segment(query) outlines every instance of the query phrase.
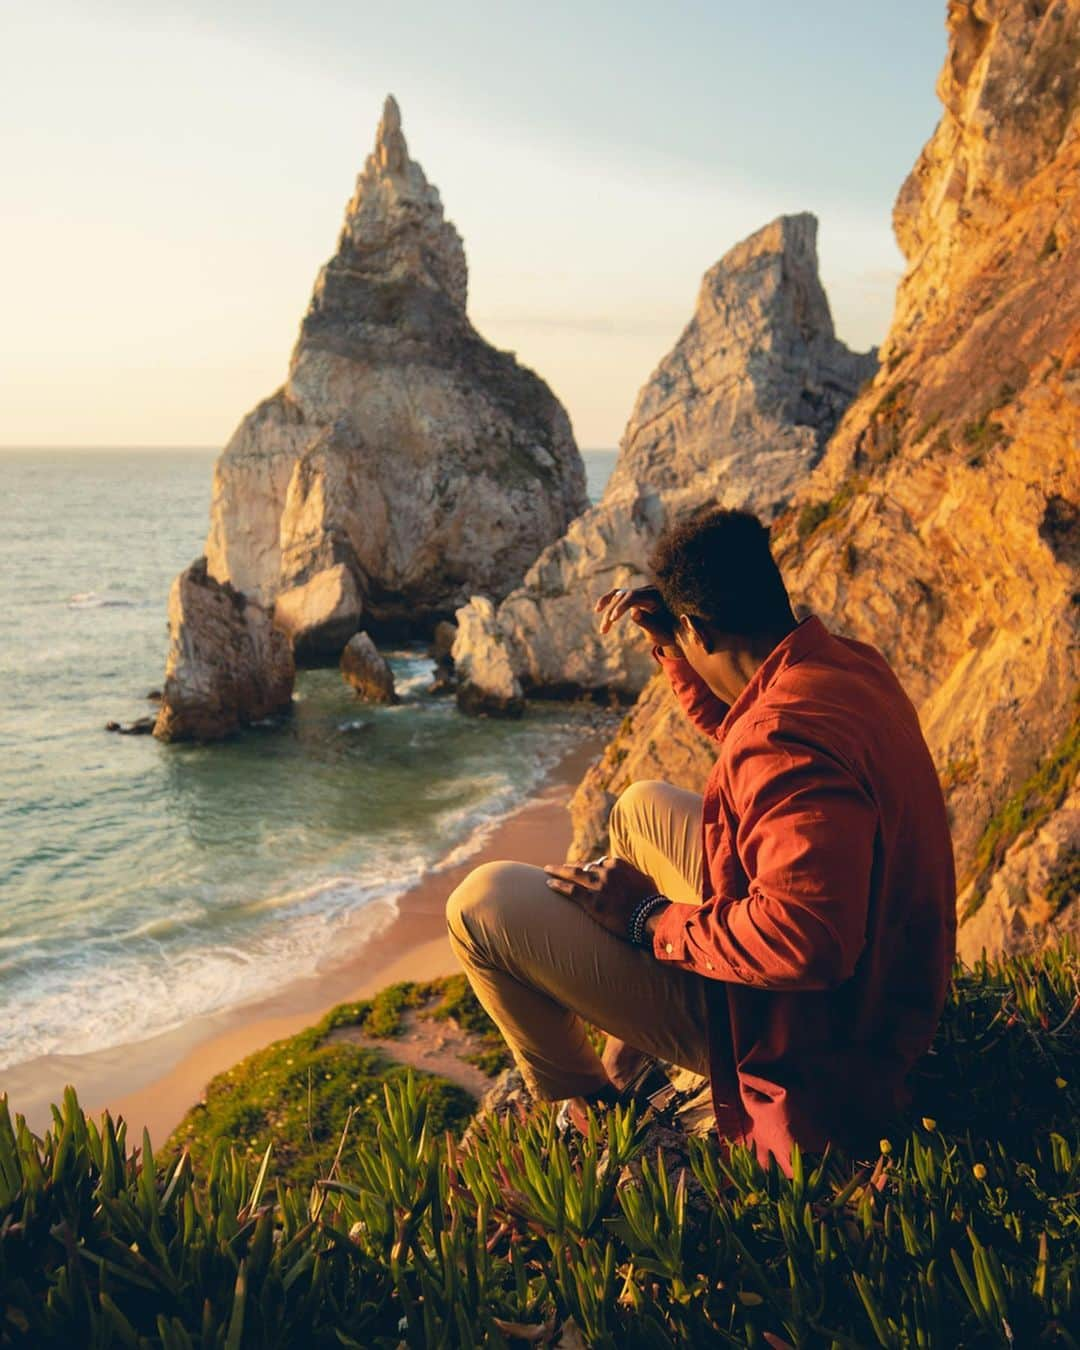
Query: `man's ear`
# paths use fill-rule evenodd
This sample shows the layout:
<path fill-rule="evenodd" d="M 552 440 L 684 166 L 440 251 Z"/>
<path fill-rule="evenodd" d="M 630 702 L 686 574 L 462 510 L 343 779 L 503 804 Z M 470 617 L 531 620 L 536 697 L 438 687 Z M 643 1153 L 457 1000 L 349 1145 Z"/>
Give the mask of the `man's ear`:
<path fill-rule="evenodd" d="M 679 615 L 679 623 L 691 638 L 703 649 L 706 654 L 711 654 L 713 649 L 710 635 L 706 627 L 699 619 L 684 613 Z"/>

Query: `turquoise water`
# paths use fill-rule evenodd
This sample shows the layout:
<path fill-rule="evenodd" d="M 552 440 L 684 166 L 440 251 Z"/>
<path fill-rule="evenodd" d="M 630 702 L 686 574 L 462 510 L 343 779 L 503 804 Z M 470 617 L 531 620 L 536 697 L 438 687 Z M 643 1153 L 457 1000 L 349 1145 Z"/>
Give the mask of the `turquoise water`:
<path fill-rule="evenodd" d="M 128 721 L 154 711 L 144 695 L 161 683 L 167 641 L 166 598 L 173 575 L 201 552 L 208 517 L 213 451 L 0 451 L 6 523 L 0 544 L 0 1069 L 50 1051 L 81 1053 L 133 1041 L 264 992 L 273 983 L 315 970 L 355 934 L 358 913 L 373 928 L 393 915 L 393 897 L 431 867 L 475 848 L 494 823 L 526 798 L 550 767 L 581 735 L 584 713 L 566 706 L 537 704 L 520 723 L 462 717 L 451 699 L 427 696 L 433 666 L 417 645 L 388 652 L 403 702 L 394 708 L 361 705 L 334 670 L 301 673 L 293 715 L 282 727 L 247 732 L 222 747 L 161 746 L 151 738 L 108 735 L 106 720 Z M 615 451 L 586 452 L 590 494 L 596 500 L 614 462 Z"/>

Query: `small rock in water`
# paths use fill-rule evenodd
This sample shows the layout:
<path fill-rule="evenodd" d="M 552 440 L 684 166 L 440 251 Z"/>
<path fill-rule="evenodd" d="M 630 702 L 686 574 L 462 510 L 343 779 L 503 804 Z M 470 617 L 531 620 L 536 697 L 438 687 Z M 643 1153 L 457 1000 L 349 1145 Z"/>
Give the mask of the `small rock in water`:
<path fill-rule="evenodd" d="M 452 666 L 451 652 L 457 632 L 457 625 L 451 621 L 442 620 L 435 624 L 428 655 L 440 665 Z"/>
<path fill-rule="evenodd" d="M 377 650 L 370 636 L 365 631 L 354 635 L 342 651 L 340 665 L 343 677 L 361 697 L 368 701 L 384 703 L 396 703 L 400 701 L 395 692 L 393 674 L 387 661 Z"/>
<path fill-rule="evenodd" d="M 161 702 L 163 695 L 161 689 L 153 689 L 147 693 L 146 697 L 149 701 L 156 702 Z"/>
<path fill-rule="evenodd" d="M 446 620 L 436 623 L 427 655 L 435 661 L 436 668 L 432 682 L 425 691 L 430 695 L 435 695 L 451 693 L 456 688 L 457 682 L 453 659 L 451 653 L 454 641 L 457 634 L 457 625 Z"/>
<path fill-rule="evenodd" d="M 126 726 L 114 720 L 107 721 L 105 725 L 106 731 L 127 735 L 147 735 L 152 734 L 156 719 L 151 716 L 145 716 L 137 719 Z"/>

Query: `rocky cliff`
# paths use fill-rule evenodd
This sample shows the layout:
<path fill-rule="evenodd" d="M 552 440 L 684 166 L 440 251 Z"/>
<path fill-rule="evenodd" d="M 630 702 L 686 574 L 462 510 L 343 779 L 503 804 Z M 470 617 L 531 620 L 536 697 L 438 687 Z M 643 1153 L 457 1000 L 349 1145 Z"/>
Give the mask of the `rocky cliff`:
<path fill-rule="evenodd" d="M 321 269 L 283 387 L 246 416 L 216 465 L 207 557 L 210 575 L 273 610 L 275 623 L 292 638 L 298 658 L 334 659 L 357 628 L 424 634 L 477 591 L 502 599 L 535 558 L 587 505 L 583 467 L 565 411 L 541 378 L 483 340 L 466 316 L 467 270 L 462 240 L 444 214 L 438 192 L 408 153 L 397 103 L 387 100 L 372 151 L 356 183 L 334 257 Z"/>
<path fill-rule="evenodd" d="M 640 393 L 622 439 L 617 464 L 602 501 L 573 522 L 564 536 L 542 552 L 521 583 L 497 608 L 483 596 L 458 611 L 459 633 L 453 649 L 463 706 L 516 709 L 529 691 L 564 692 L 606 688 L 633 698 L 654 670 L 647 644 L 626 624 L 599 635 L 592 605 L 610 587 L 639 581 L 650 549 L 662 527 L 704 503 L 748 507 L 769 518 L 785 506 L 815 463 L 857 388 L 876 369 L 874 356 L 853 354 L 837 339 L 817 266 L 815 217 L 806 214 L 781 217 L 732 249 L 704 275 L 691 320 Z"/>
<path fill-rule="evenodd" d="M 1078 0 L 1015 4 L 1002 0 L 953 0 L 948 9 L 949 51 L 938 85 L 944 115 L 895 202 L 894 225 L 907 265 L 878 375 L 848 411 L 795 505 L 774 522 L 774 547 L 795 599 L 836 629 L 875 644 L 887 655 L 916 702 L 949 802 L 962 887 L 960 947 L 963 957 L 1040 940 L 1050 928 L 1080 927 L 1080 842 L 1078 706 L 1080 587 L 1080 11 Z M 599 840 L 610 801 L 631 777 L 672 776 L 700 785 L 711 758 L 698 747 L 667 749 L 662 735 L 671 704 L 663 689 L 648 687 L 633 714 L 634 746 L 619 738 L 576 795 L 576 857 Z"/>

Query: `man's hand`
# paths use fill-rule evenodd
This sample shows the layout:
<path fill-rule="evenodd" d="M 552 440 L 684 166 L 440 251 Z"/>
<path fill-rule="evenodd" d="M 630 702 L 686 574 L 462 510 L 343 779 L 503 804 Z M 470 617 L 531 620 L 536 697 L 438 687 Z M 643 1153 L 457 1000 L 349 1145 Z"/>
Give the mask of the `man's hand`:
<path fill-rule="evenodd" d="M 674 652 L 678 651 L 675 633 L 676 625 L 656 586 L 635 588 L 619 588 L 608 591 L 595 602 L 595 612 L 603 612 L 600 624 L 600 633 L 606 633 L 614 623 L 628 611 L 631 617 L 653 642 Z"/>
<path fill-rule="evenodd" d="M 636 906 L 641 900 L 658 892 L 654 880 L 623 859 L 605 857 L 587 867 L 569 864 L 545 865 L 544 869 L 549 875 L 546 885 L 577 902 L 598 924 L 624 939 L 628 938 L 629 921 Z"/>

